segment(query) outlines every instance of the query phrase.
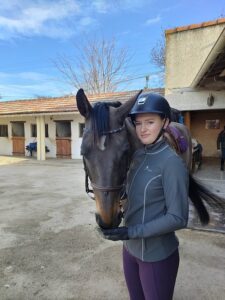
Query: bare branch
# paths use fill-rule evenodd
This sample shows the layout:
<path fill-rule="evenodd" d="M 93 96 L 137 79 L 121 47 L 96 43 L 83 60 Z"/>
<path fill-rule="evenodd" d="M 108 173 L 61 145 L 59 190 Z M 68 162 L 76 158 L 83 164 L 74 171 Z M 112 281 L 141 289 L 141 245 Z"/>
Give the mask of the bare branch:
<path fill-rule="evenodd" d="M 157 67 L 163 70 L 165 69 L 165 39 L 164 34 L 162 31 L 161 37 L 156 43 L 154 47 L 151 49 L 150 58 L 153 64 Z"/>
<path fill-rule="evenodd" d="M 75 46 L 78 54 L 75 56 L 73 61 L 64 55 L 59 56 L 57 60 L 54 62 L 56 67 L 60 72 L 66 81 L 69 84 L 77 88 L 83 87 L 89 93 L 98 93 L 111 92 L 116 90 L 118 83 L 123 77 L 127 66 L 130 59 L 128 57 L 128 53 L 126 49 L 119 49 L 116 45 L 115 40 L 106 41 L 104 38 L 100 40 L 90 40 L 86 39 L 84 44 L 80 44 Z"/>

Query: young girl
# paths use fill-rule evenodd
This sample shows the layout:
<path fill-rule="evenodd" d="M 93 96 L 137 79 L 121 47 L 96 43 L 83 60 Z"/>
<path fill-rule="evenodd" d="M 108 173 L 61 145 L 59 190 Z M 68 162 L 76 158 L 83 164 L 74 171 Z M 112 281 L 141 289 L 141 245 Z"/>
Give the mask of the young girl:
<path fill-rule="evenodd" d="M 102 230 L 105 238 L 112 240 L 124 240 L 123 255 L 123 263 L 125 277 L 131 300 L 169 300 L 173 298 L 174 289 L 179 263 L 178 240 L 175 234 L 176 230 L 186 227 L 188 219 L 188 171 L 186 166 L 182 159 L 172 150 L 163 137 L 164 130 L 168 125 L 170 121 L 170 107 L 166 99 L 157 94 L 148 93 L 140 95 L 137 100 L 130 113 L 131 118 L 135 126 L 137 135 L 144 146 L 135 152 L 128 174 L 127 181 L 127 194 L 128 204 L 125 211 L 124 222 L 125 226 L 114 229 Z"/>

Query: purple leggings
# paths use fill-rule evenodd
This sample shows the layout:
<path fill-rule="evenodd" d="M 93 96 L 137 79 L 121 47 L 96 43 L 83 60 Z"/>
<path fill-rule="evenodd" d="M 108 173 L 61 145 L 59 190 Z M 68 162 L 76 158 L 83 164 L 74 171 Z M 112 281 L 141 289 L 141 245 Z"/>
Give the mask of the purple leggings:
<path fill-rule="evenodd" d="M 126 282 L 131 300 L 171 300 L 173 297 L 174 288 L 178 269 L 179 265 L 179 254 L 178 249 L 171 255 L 167 258 L 161 261 L 153 262 L 144 262 L 137 258 L 133 256 L 123 247 L 123 265 Z"/>

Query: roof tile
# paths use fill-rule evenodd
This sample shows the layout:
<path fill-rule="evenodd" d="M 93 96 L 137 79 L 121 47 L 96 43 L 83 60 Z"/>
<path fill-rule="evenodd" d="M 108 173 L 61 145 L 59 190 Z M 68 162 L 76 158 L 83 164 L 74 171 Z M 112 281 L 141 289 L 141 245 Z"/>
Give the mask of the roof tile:
<path fill-rule="evenodd" d="M 75 96 L 66 96 L 68 97 L 48 98 L 42 98 L 25 100 L 5 101 L 7 102 L 1 101 L 0 104 L 0 116 L 8 115 L 23 114 L 34 114 L 53 113 L 74 112 L 78 112 L 76 104 Z M 94 95 L 88 95 L 89 101 L 93 103 L 99 101 L 119 101 L 124 102 L 136 94 L 138 90 L 122 92 L 109 93 Z M 150 91 L 164 95 L 164 89 L 160 88 L 158 89 L 147 89 Z"/>
<path fill-rule="evenodd" d="M 196 24 L 190 24 L 192 25 L 178 27 L 171 29 L 169 29 L 165 31 L 166 35 L 178 32 L 190 30 L 195 29 L 211 26 L 212 26 L 225 23 L 225 18 L 221 18 L 211 21 L 204 22 Z"/>

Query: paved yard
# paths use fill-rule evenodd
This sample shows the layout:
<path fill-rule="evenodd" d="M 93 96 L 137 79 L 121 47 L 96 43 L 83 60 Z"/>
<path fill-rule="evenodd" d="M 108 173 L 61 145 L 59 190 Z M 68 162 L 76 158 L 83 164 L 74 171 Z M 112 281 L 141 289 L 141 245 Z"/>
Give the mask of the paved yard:
<path fill-rule="evenodd" d="M 84 191 L 84 175 L 81 162 L 72 160 L 48 160 L 40 163 L 33 159 L 24 159 L 5 157 L 0 157 L 0 300 L 30 300 L 34 299 L 53 300 L 129 300 L 123 277 L 121 259 L 121 242 L 112 242 L 103 240 L 95 230 L 95 203 L 87 198 Z M 179 231 L 181 262 L 177 282 L 174 299 L 179 300 L 185 299 L 189 300 L 225 300 L 225 234 L 188 230 Z"/>

